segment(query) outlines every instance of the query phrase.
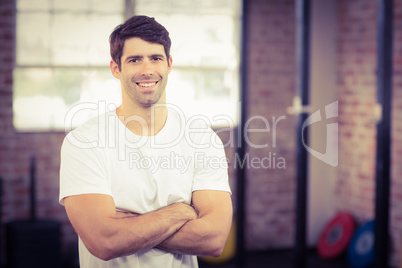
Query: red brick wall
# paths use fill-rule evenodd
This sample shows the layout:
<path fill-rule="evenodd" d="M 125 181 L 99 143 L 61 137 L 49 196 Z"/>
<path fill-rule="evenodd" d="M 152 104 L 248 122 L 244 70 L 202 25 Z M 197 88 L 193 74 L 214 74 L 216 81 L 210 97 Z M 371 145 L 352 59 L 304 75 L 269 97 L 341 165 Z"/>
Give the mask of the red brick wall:
<path fill-rule="evenodd" d="M 392 259 L 392 263 L 396 263 L 400 257 L 400 253 L 402 249 L 402 0 L 395 0 L 394 21 L 394 36 L 393 49 L 394 57 L 393 66 L 394 70 L 393 83 L 393 103 L 392 110 L 393 114 L 392 125 L 392 161 L 391 165 L 392 169 L 391 194 L 390 221 L 392 241 L 394 248 Z"/>
<path fill-rule="evenodd" d="M 261 133 L 249 132 L 248 136 L 252 144 L 262 145 L 267 144 L 266 148 L 255 148 L 255 146 L 249 146 L 249 158 L 263 159 L 271 154 L 271 167 L 266 168 L 250 167 L 247 171 L 247 200 L 246 213 L 247 217 L 246 226 L 246 245 L 249 250 L 288 247 L 294 243 L 295 171 L 295 117 L 287 115 L 286 108 L 291 105 L 291 101 L 295 93 L 294 78 L 295 74 L 294 51 L 295 36 L 294 28 L 294 1 L 288 0 L 267 1 L 263 0 L 250 0 L 249 4 L 248 25 L 248 47 L 247 56 L 248 72 L 247 76 L 248 86 L 248 118 L 255 116 L 261 116 L 269 122 L 270 132 Z M 255 119 L 250 122 L 249 129 L 261 129 L 266 128 L 262 120 Z M 278 120 L 282 116 L 286 117 L 278 122 L 276 128 L 276 138 L 274 135 L 272 119 Z M 282 168 L 277 165 L 281 157 L 286 165 Z M 277 163 L 273 166 L 273 157 L 274 153 Z"/>
<path fill-rule="evenodd" d="M 0 116 L 0 175 L 3 187 L 1 194 L 1 246 L 3 253 L 0 262 L 4 262 L 4 248 L 5 242 L 4 223 L 17 219 L 24 219 L 29 217 L 29 163 L 31 154 L 35 154 L 37 162 L 36 172 L 37 176 L 37 218 L 58 219 L 63 225 L 63 240 L 67 246 L 75 237 L 74 231 L 69 224 L 64 209 L 58 202 L 60 147 L 65 133 L 17 133 L 13 127 L 12 97 L 13 87 L 13 73 L 15 46 L 15 0 L 0 0 Z"/>
<path fill-rule="evenodd" d="M 351 211 L 359 223 L 373 219 L 375 202 L 375 164 L 376 142 L 376 125 L 372 123 L 373 115 L 373 106 L 376 102 L 377 89 L 376 85 L 377 43 L 377 6 L 376 1 L 358 0 L 351 1 L 343 0 L 338 2 L 338 63 L 339 117 L 339 146 L 340 150 L 338 176 L 336 191 L 337 208 Z M 395 0 L 394 18 L 393 79 L 392 129 L 391 196 L 390 219 L 392 249 L 390 253 L 391 263 L 396 266 L 402 241 L 402 137 L 402 17 L 402 0 Z"/>
<path fill-rule="evenodd" d="M 338 178 L 336 191 L 338 208 L 352 211 L 359 222 L 370 219 L 374 216 L 374 194 L 375 146 L 376 126 L 373 122 L 373 106 L 376 102 L 376 38 L 377 34 L 376 27 L 376 6 L 375 1 L 338 1 L 338 63 L 339 129 L 339 159 Z"/>

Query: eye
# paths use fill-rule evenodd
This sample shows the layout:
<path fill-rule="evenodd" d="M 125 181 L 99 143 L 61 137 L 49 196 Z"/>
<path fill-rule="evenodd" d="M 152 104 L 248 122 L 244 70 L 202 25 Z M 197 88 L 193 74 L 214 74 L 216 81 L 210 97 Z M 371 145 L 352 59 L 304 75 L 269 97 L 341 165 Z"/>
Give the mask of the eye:
<path fill-rule="evenodd" d="M 151 60 L 156 61 L 161 61 L 164 60 L 160 57 L 155 57 Z"/>
<path fill-rule="evenodd" d="M 139 62 L 139 59 L 133 59 L 129 60 L 130 64 L 131 62 L 135 63 Z"/>

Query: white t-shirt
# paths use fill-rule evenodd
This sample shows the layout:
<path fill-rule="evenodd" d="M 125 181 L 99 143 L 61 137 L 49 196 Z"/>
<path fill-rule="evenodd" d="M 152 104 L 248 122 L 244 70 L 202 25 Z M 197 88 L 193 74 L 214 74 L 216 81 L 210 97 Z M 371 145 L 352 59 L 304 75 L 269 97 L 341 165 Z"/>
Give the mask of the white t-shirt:
<path fill-rule="evenodd" d="M 60 203 L 63 204 L 63 199 L 68 196 L 84 194 L 103 194 L 110 195 L 114 200 L 117 210 L 128 211 L 144 214 L 177 202 L 191 203 L 192 192 L 199 190 L 217 190 L 230 192 L 227 169 L 227 162 L 222 143 L 217 135 L 199 118 L 185 119 L 183 114 L 177 112 L 169 108 L 166 124 L 156 136 L 138 136 L 129 131 L 119 119 L 114 110 L 88 121 L 68 134 L 63 143 L 61 153 L 60 182 Z M 196 256 L 173 254 L 158 249 L 154 249 L 107 261 L 103 261 L 92 255 L 86 248 L 80 239 L 79 242 L 80 268 L 106 267 L 198 267 Z M 129 119 L 141 122 L 141 118 L 133 117 Z"/>

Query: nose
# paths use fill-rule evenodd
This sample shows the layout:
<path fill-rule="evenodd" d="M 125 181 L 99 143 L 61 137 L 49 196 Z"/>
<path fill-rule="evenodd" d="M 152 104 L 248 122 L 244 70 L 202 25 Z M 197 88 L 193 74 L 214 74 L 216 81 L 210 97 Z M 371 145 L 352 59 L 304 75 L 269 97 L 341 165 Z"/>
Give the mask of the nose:
<path fill-rule="evenodd" d="M 149 76 L 153 74 L 153 71 L 151 63 L 149 60 L 144 60 L 142 66 L 141 71 L 141 75 L 144 76 Z"/>

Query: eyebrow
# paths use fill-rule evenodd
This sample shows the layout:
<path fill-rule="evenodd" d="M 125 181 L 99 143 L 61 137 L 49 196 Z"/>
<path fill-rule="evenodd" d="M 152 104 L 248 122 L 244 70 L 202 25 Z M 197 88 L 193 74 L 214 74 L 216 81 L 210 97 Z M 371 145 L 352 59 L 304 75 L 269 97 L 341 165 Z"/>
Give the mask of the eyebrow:
<path fill-rule="evenodd" d="M 165 59 L 165 56 L 162 54 L 153 54 L 148 57 L 153 58 L 157 57 Z"/>
<path fill-rule="evenodd" d="M 142 59 L 145 57 L 141 55 L 131 55 L 133 56 L 129 56 L 126 58 L 126 62 L 127 61 L 134 59 Z M 147 57 L 149 58 L 153 58 L 157 57 L 160 58 L 165 59 L 165 56 L 162 54 L 152 54 Z"/>

